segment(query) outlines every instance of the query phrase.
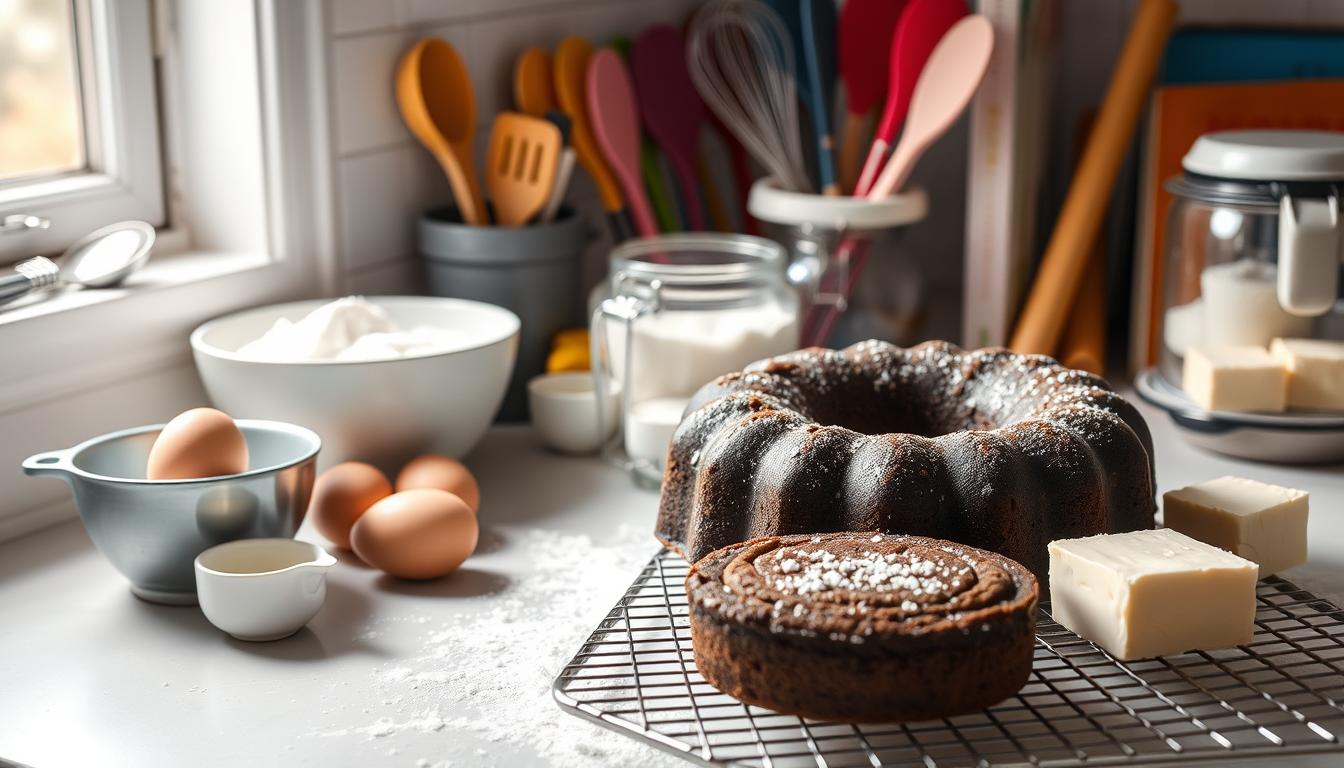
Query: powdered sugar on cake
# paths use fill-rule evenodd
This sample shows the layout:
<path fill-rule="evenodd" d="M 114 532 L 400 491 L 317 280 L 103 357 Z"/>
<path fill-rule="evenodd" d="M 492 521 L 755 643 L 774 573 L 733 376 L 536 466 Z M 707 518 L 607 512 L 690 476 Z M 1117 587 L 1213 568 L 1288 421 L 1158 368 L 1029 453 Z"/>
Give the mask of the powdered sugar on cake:
<path fill-rule="evenodd" d="M 828 549 L 800 547 L 794 550 L 778 550 L 770 560 L 772 565 L 764 572 L 774 590 L 784 595 L 803 596 L 841 590 L 850 592 L 905 593 L 912 599 L 903 602 L 917 603 L 922 598 L 952 594 L 971 579 L 972 569 L 963 563 L 958 567 L 949 566 L 945 561 L 926 559 L 914 552 L 883 552 L 867 550 L 852 554 L 838 555 Z"/>

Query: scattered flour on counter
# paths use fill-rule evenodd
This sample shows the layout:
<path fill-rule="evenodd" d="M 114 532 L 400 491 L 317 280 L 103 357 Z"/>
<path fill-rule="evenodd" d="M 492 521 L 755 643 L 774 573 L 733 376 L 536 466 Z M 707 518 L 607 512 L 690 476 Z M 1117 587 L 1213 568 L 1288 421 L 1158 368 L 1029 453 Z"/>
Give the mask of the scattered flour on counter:
<path fill-rule="evenodd" d="M 549 690 L 554 679 L 643 566 L 654 549 L 647 531 L 622 526 L 612 543 L 598 547 L 588 536 L 529 530 L 510 535 L 509 547 L 522 549 L 522 561 L 532 563 L 531 571 L 510 574 L 510 583 L 498 593 L 461 601 L 488 601 L 490 608 L 402 620 L 428 624 L 419 655 L 373 668 L 370 701 L 381 702 L 371 713 L 379 715 L 369 726 L 318 732 L 312 736 L 359 737 L 366 741 L 385 741 L 403 733 L 471 733 L 481 740 L 534 751 L 549 764 L 563 768 L 599 765 L 620 766 L 681 766 L 683 762 L 626 737 L 599 729 L 560 710 Z M 412 762 L 418 768 L 446 768 L 453 765 L 505 766 L 513 759 L 445 737 L 441 752 Z M 361 637 L 377 633 L 376 628 L 363 627 Z"/>

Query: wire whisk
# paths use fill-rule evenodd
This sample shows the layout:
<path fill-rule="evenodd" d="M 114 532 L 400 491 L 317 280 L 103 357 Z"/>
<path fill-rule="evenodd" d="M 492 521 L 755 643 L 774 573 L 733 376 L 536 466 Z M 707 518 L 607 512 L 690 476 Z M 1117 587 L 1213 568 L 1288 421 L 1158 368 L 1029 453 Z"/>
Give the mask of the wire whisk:
<path fill-rule="evenodd" d="M 799 124 L 795 53 L 785 24 L 773 10 L 757 0 L 712 0 L 699 11 L 691 22 L 687 55 L 691 76 L 703 99 L 745 147 L 785 189 L 800 192 L 813 192 L 805 164 Z"/>

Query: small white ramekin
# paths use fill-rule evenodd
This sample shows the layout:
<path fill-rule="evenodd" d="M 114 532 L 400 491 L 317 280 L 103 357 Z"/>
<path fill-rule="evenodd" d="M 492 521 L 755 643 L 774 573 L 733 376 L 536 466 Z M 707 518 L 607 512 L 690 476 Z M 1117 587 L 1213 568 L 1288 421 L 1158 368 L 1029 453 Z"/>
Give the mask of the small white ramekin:
<path fill-rule="evenodd" d="M 532 423 L 548 446 L 557 451 L 569 454 L 590 454 L 596 452 L 614 432 L 619 420 L 619 392 L 613 392 L 605 400 L 605 412 L 600 420 L 598 402 L 592 374 L 587 372 L 545 374 L 532 378 L 528 384 L 529 403 Z"/>
<path fill-rule="evenodd" d="M 307 624 L 320 610 L 326 598 L 326 572 L 337 560 L 318 545 L 291 539 L 269 538 L 240 540 L 212 547 L 199 555 L 195 561 L 197 592 L 202 611 L 213 625 L 241 641 L 270 641 L 290 636 Z"/>

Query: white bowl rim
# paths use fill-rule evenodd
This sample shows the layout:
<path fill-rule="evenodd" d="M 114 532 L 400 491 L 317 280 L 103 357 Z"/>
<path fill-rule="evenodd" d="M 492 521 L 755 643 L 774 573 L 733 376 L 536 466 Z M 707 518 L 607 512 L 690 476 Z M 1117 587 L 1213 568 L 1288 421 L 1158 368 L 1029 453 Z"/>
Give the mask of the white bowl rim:
<path fill-rule="evenodd" d="M 295 459 L 270 466 L 260 467 L 236 474 L 197 478 L 151 480 L 146 478 L 131 478 L 102 475 L 80 468 L 74 464 L 74 459 L 84 451 L 101 444 L 154 431 L 161 431 L 168 423 L 136 426 L 90 438 L 64 451 L 56 452 L 66 457 L 68 466 L 61 469 L 71 475 L 86 479 L 116 484 L 149 485 L 155 486 L 205 484 L 226 480 L 239 480 L 250 479 L 276 473 L 314 459 L 321 450 L 321 438 L 316 432 L 300 425 L 275 420 L 235 419 L 239 428 L 284 432 L 308 441 L 309 446 L 304 453 Z"/>
<path fill-rule="evenodd" d="M 450 355 L 483 349 L 503 343 L 520 334 L 521 320 L 516 314 L 504 307 L 475 300 L 428 296 L 397 295 L 365 297 L 372 303 L 405 304 L 421 302 L 450 306 L 456 306 L 498 315 L 508 321 L 509 331 L 469 347 L 456 347 L 447 350 L 416 353 L 398 357 L 366 360 L 300 360 L 282 361 L 257 359 L 226 350 L 205 341 L 204 337 L 215 328 L 248 315 L 280 311 L 311 304 L 314 309 L 338 299 L 334 298 L 307 299 L 259 306 L 236 311 L 207 321 L 196 327 L 190 335 L 190 344 L 193 350 L 215 358 L 249 364 L 275 366 L 351 366 L 375 364 L 388 364 Z"/>
<path fill-rule="evenodd" d="M 233 580 L 238 579 L 255 579 L 261 577 L 268 577 L 313 565 L 326 568 L 334 565 L 339 561 L 323 547 L 315 543 L 299 539 L 278 537 L 265 537 L 234 540 L 213 546 L 201 552 L 193 562 L 198 572 L 203 572 L 213 577 Z M 305 550 L 309 556 L 307 560 L 277 569 L 261 571 L 222 571 L 207 565 L 206 561 L 214 558 L 210 557 L 222 550 L 245 549 L 268 547 L 277 545 Z"/>
<path fill-rule="evenodd" d="M 537 397 L 558 400 L 590 400 L 596 398 L 597 387 L 593 383 L 593 373 L 581 371 L 564 371 L 538 374 L 527 381 L 528 392 Z M 549 384 L 565 381 L 576 381 L 582 378 L 588 379 L 588 387 L 581 389 L 570 389 L 550 388 Z M 612 396 L 618 396 L 620 388 L 618 382 L 610 381 L 609 391 Z"/>

